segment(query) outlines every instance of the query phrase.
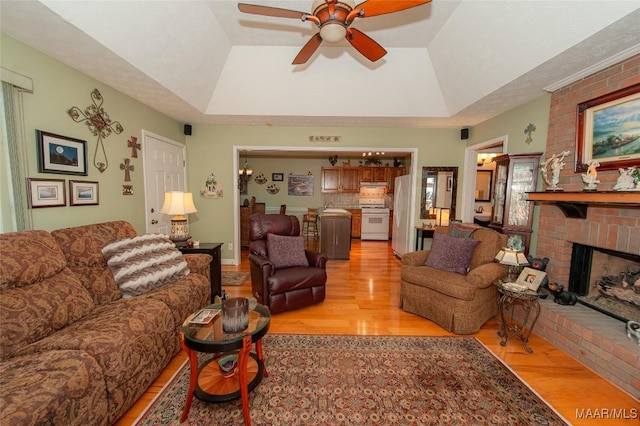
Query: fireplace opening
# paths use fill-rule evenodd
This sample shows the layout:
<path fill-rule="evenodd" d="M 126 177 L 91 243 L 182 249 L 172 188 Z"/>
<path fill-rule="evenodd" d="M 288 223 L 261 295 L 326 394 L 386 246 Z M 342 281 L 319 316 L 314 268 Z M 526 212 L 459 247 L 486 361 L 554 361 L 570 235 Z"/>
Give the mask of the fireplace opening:
<path fill-rule="evenodd" d="M 569 290 L 578 295 L 578 302 L 625 322 L 632 320 L 640 323 L 640 256 L 579 244 L 573 244 L 569 285 Z"/>

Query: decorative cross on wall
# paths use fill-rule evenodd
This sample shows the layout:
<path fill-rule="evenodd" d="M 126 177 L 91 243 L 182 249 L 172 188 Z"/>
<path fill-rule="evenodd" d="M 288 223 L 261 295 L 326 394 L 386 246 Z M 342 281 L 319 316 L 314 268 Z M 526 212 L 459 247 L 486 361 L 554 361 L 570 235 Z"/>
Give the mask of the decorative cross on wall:
<path fill-rule="evenodd" d="M 126 158 L 125 158 L 123 164 L 120 164 L 120 169 L 125 171 L 125 176 L 124 181 L 126 182 L 130 182 L 131 180 L 130 172 L 134 171 L 135 166 L 130 164 L 130 159 Z"/>
<path fill-rule="evenodd" d="M 111 119 L 102 106 L 104 100 L 97 88 L 90 94 L 93 104 L 86 107 L 84 111 L 75 106 L 69 109 L 68 113 L 75 122 L 83 122 L 88 128 L 91 133 L 98 137 L 93 161 L 94 165 L 101 173 L 105 171 L 108 166 L 108 161 L 103 143 L 103 139 L 105 139 L 113 133 L 120 134 L 124 130 L 120 123 Z M 103 162 L 98 160 L 98 148 L 101 148 Z"/>
<path fill-rule="evenodd" d="M 533 141 L 532 134 L 536 129 L 535 125 L 532 123 L 530 123 L 524 130 L 524 134 L 528 136 L 527 137 L 525 141 L 528 145 L 529 144 Z"/>
<path fill-rule="evenodd" d="M 133 136 L 127 141 L 127 147 L 132 148 L 131 157 L 134 158 L 138 158 L 137 150 L 141 149 L 141 145 L 137 142 L 137 138 Z"/>

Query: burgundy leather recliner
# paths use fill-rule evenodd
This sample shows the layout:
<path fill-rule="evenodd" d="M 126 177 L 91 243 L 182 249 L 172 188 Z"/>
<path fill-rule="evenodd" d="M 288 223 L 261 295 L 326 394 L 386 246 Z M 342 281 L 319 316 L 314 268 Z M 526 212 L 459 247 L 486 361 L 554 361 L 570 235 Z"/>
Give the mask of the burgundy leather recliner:
<path fill-rule="evenodd" d="M 260 303 L 269 307 L 272 314 L 301 308 L 324 301 L 325 297 L 326 271 L 327 256 L 321 253 L 304 250 L 310 266 L 297 266 L 282 268 L 277 268 L 269 259 L 267 240 L 268 233 L 286 236 L 300 236 L 300 225 L 297 217 L 293 216 L 273 214 L 266 215 L 254 215 L 249 218 L 250 262 L 253 295 Z"/>

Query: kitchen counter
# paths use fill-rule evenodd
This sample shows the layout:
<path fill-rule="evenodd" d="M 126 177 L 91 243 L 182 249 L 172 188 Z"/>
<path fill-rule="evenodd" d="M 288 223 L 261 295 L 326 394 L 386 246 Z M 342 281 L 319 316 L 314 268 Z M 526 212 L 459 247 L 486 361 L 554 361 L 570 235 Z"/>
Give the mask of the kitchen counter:
<path fill-rule="evenodd" d="M 319 215 L 320 217 L 327 216 L 340 216 L 351 217 L 352 215 L 348 210 L 341 208 L 323 208 L 319 209 Z"/>

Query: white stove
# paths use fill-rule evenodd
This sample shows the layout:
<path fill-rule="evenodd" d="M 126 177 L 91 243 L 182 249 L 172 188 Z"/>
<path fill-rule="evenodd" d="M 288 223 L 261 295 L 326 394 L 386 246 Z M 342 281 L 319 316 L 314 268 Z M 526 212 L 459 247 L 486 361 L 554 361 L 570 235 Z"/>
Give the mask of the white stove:
<path fill-rule="evenodd" d="M 388 240 L 389 236 L 389 221 L 390 209 L 385 206 L 385 194 L 386 184 L 376 183 L 362 183 L 361 188 L 359 202 L 362 213 L 361 240 Z"/>

